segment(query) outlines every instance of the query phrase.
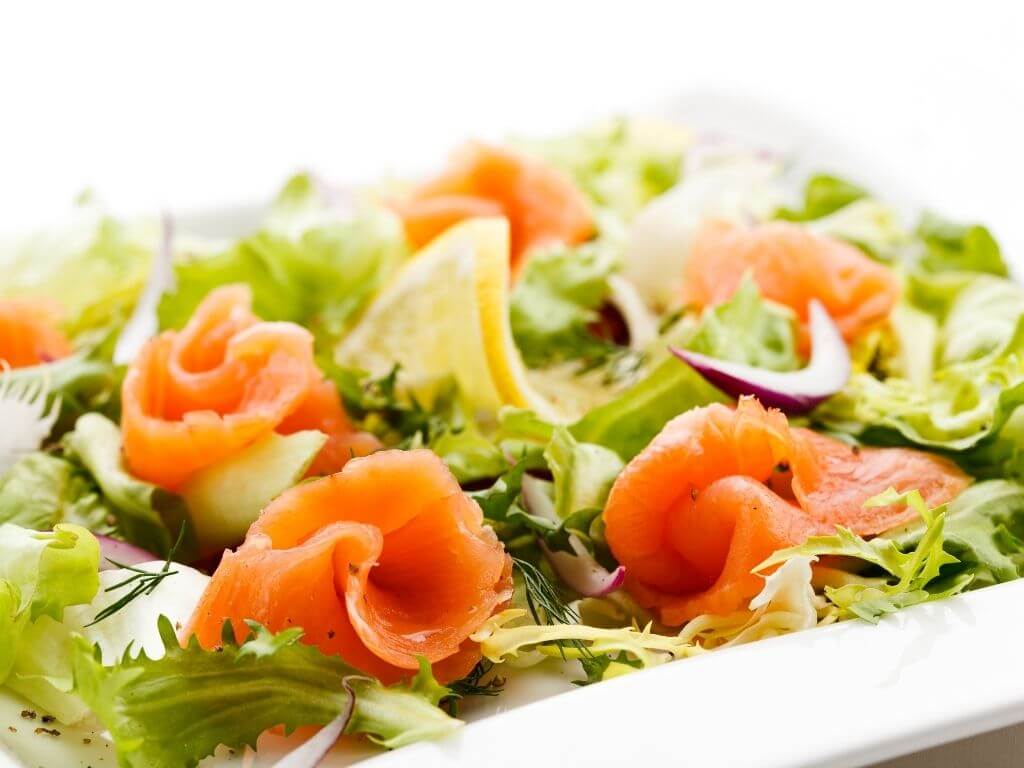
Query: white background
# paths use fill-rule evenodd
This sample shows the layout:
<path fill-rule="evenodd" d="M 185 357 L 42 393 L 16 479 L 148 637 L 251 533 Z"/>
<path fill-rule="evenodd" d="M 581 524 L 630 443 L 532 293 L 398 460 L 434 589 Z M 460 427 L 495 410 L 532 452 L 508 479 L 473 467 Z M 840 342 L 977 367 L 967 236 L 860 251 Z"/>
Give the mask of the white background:
<path fill-rule="evenodd" d="M 292 170 L 311 167 L 339 180 L 352 180 L 429 163 L 467 136 L 564 130 L 601 115 L 655 107 L 682 92 L 715 91 L 755 95 L 819 124 L 942 205 L 945 214 L 988 222 L 1009 244 L 1024 231 L 1024 6 L 1017 2 L 755 2 L 659 3 L 543 2 L 277 3 L 229 2 L 6 4 L 0 0 L 0 231 L 19 230 L 55 218 L 82 189 L 93 188 L 116 212 L 195 208 L 267 197 Z"/>
<path fill-rule="evenodd" d="M 946 212 L 996 224 L 1019 219 L 1024 211 L 1024 53 L 1024 9 L 1019 2 L 649 2 L 415 2 L 331 3 L 177 2 L 159 4 L 139 2 L 8 3 L 0 11 L 0 230 L 18 229 L 54 217 L 78 193 L 89 186 L 118 211 L 199 206 L 265 197 L 296 168 L 313 167 L 339 179 L 363 178 L 437 157 L 467 135 L 558 131 L 596 116 L 657 104 L 685 89 L 711 89 L 756 94 L 814 120 L 858 146 L 866 148 L 920 190 L 941 189 Z"/>

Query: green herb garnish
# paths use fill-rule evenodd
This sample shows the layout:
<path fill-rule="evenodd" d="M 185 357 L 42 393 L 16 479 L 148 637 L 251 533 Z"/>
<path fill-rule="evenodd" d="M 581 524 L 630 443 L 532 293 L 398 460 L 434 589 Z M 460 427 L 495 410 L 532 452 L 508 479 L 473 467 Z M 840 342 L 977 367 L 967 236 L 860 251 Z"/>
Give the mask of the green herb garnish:
<path fill-rule="evenodd" d="M 116 601 L 96 614 L 95 619 L 85 626 L 90 627 L 95 625 L 115 614 L 137 598 L 141 596 L 151 594 L 164 579 L 180 572 L 170 570 L 171 563 L 176 553 L 184 541 L 185 535 L 185 523 L 183 522 L 179 530 L 177 540 L 171 548 L 160 571 L 155 573 L 143 570 L 131 565 L 121 563 L 110 558 L 105 558 L 111 563 L 119 568 L 130 571 L 133 575 L 105 589 L 104 592 L 112 592 L 131 585 L 131 589 Z"/>
<path fill-rule="evenodd" d="M 536 624 L 567 624 L 578 623 L 580 619 L 579 614 L 564 601 L 555 586 L 539 568 L 531 563 L 522 559 L 513 557 L 513 565 L 519 569 L 523 579 L 527 606 Z"/>

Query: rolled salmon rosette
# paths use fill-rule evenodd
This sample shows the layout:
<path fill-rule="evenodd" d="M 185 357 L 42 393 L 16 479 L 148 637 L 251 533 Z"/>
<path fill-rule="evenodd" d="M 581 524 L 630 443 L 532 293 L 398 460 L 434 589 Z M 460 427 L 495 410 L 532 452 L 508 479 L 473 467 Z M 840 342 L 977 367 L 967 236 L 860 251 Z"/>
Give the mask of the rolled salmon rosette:
<path fill-rule="evenodd" d="M 363 455 L 381 447 L 373 436 L 356 431 L 346 415 L 335 387 L 326 380 L 314 361 L 312 333 L 294 323 L 261 321 L 253 314 L 251 290 L 245 285 L 228 285 L 208 293 L 182 331 L 167 331 L 148 342 L 130 368 L 122 388 L 122 427 L 126 462 L 136 476 L 174 491 L 198 471 L 232 456 L 273 430 L 285 434 L 305 429 L 318 429 L 328 434 L 328 441 L 315 460 L 311 471 L 318 474 L 339 470 L 352 455 Z"/>
<path fill-rule="evenodd" d="M 184 637 L 195 634 L 204 648 L 219 645 L 223 623 L 229 620 L 240 638 L 249 632 L 245 620 L 254 620 L 274 631 L 301 626 L 305 642 L 342 657 L 351 665 L 388 683 L 416 673 L 419 658 L 427 658 L 441 682 L 467 675 L 481 656 L 469 636 L 512 596 L 511 561 L 490 527 L 484 526 L 480 506 L 461 491 L 460 486 L 439 457 L 425 449 L 409 451 L 389 450 L 351 461 L 341 472 L 290 489 L 272 502 L 251 527 L 244 543 L 234 552 L 226 552 L 199 604 Z"/>
<path fill-rule="evenodd" d="M 950 461 L 924 452 L 899 448 L 857 448 L 808 430 L 791 428 L 782 412 L 764 409 L 754 398 L 742 398 L 736 408 L 716 404 L 688 411 L 669 422 L 654 440 L 627 465 L 612 487 L 604 515 L 608 545 L 627 573 L 627 589 L 646 607 L 656 610 L 664 623 L 675 627 L 700 614 L 722 614 L 742 609 L 764 584 L 763 577 L 750 572 L 775 551 L 804 542 L 809 536 L 832 533 L 839 524 L 862 536 L 874 535 L 913 519 L 917 513 L 904 506 L 863 508 L 864 502 L 889 488 L 917 488 L 931 507 L 950 501 L 968 485 L 970 479 Z"/>

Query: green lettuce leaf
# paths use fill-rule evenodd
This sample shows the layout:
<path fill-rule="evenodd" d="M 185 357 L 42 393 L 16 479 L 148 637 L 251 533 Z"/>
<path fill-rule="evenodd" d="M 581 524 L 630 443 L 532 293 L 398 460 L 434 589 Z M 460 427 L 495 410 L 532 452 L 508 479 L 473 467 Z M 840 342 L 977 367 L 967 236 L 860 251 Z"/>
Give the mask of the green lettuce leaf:
<path fill-rule="evenodd" d="M 98 587 L 99 544 L 86 529 L 70 524 L 60 524 L 52 532 L 38 532 L 11 524 L 2 524 L 0 528 L 0 578 L 13 584 L 20 592 L 22 610 L 28 610 L 30 621 L 45 615 L 60 621 L 65 607 L 90 602 Z"/>
<path fill-rule="evenodd" d="M 566 427 L 555 427 L 553 436 L 543 454 L 554 480 L 554 505 L 557 516 L 565 521 L 575 513 L 585 510 L 602 510 L 612 485 L 624 465 L 617 453 L 600 445 L 578 442 Z"/>
<path fill-rule="evenodd" d="M 802 544 L 776 552 L 753 570 L 759 572 L 797 556 L 815 557 L 830 556 L 855 558 L 885 571 L 895 580 L 883 585 L 854 582 L 838 587 L 826 587 L 825 592 L 827 599 L 838 607 L 841 616 L 854 616 L 875 624 L 882 616 L 910 605 L 946 597 L 967 587 L 971 577 L 967 574 L 938 590 L 928 590 L 929 586 L 938 580 L 945 566 L 958 564 L 959 560 L 944 549 L 944 527 L 947 511 L 946 504 L 931 510 L 916 489 L 902 494 L 891 489 L 865 502 L 868 507 L 906 504 L 920 514 L 924 522 L 924 530 L 913 549 L 904 553 L 892 539 L 880 538 L 865 540 L 839 525 L 835 534 L 812 537 Z"/>
<path fill-rule="evenodd" d="M 536 252 L 527 263 L 511 294 L 510 303 L 510 320 L 514 338 L 527 365 L 537 367 L 566 360 L 598 357 L 608 353 L 609 343 L 598 338 L 587 330 L 587 325 L 598 319 L 597 311 L 609 294 L 608 278 L 615 268 L 616 260 L 610 249 L 597 242 L 573 248 L 560 248 Z"/>
<path fill-rule="evenodd" d="M 557 524 L 547 518 L 529 514 L 526 510 L 521 495 L 524 475 L 531 470 L 540 471 L 547 469 L 542 447 L 534 445 L 523 445 L 515 455 L 515 460 L 507 470 L 497 478 L 490 487 L 469 493 L 480 506 L 487 521 L 510 550 L 533 546 L 538 535 L 543 536 L 559 530 Z"/>
<path fill-rule="evenodd" d="M 65 724 L 80 723 L 89 713 L 88 707 L 74 691 L 73 661 L 74 635 L 81 635 L 101 648 L 106 664 L 114 663 L 129 650 L 133 655 L 144 649 L 153 658 L 162 655 L 164 646 L 157 629 L 157 617 L 164 615 L 176 626 L 185 626 L 210 578 L 177 562 L 164 571 L 164 563 L 155 562 L 127 569 L 109 569 L 99 573 L 100 588 L 90 603 L 66 607 L 61 623 L 45 615 L 26 627 L 7 684 L 10 689 Z"/>
<path fill-rule="evenodd" d="M 965 570 L 973 575 L 972 588 L 1019 578 L 1024 560 L 1024 485 L 1004 480 L 992 480 L 972 485 L 949 504 L 946 514 L 944 532 L 944 549 L 961 562 Z M 924 526 L 918 523 L 885 534 L 884 538 L 893 540 L 902 551 L 909 551 L 917 546 L 925 532 Z"/>
<path fill-rule="evenodd" d="M 889 318 L 891 348 L 886 351 L 878 362 L 879 368 L 888 376 L 906 379 L 914 388 L 921 390 L 931 386 L 935 371 L 940 329 L 937 319 L 931 314 L 915 307 L 906 301 L 895 307 Z"/>
<path fill-rule="evenodd" d="M 792 221 L 805 223 L 808 229 L 817 234 L 840 239 L 857 246 L 873 257 L 888 262 L 905 263 L 926 249 L 920 239 L 905 229 L 896 210 L 871 196 L 869 192 L 860 186 L 838 177 L 820 173 L 810 178 L 805 185 L 803 207 L 799 209 L 779 209 L 775 217 Z"/>
<path fill-rule="evenodd" d="M 0 274 L 4 275 L 0 288 L 0 296 L 46 297 L 59 303 L 65 314 L 65 329 L 73 336 L 90 329 L 118 327 L 127 318 L 146 280 L 156 239 L 156 229 L 152 222 L 124 223 L 105 217 L 95 205 L 88 202 L 81 205 L 68 225 L 23 239 L 0 242 Z"/>
<path fill-rule="evenodd" d="M 1024 288 L 1009 280 L 983 275 L 979 275 L 963 286 L 949 304 L 942 325 L 939 361 L 941 365 L 993 359 L 1006 353 L 1024 349 Z"/>
<path fill-rule="evenodd" d="M 661 123 L 621 120 L 614 120 L 569 135 L 541 141 L 518 142 L 520 147 L 566 172 L 586 195 L 598 211 L 606 211 L 619 219 L 628 220 L 640 210 L 646 202 L 670 189 L 678 182 L 682 168 L 683 153 L 689 141 L 689 135 L 676 126 Z"/>
<path fill-rule="evenodd" d="M 394 215 L 384 210 L 374 210 L 348 220 L 320 225 L 293 236 L 267 229 L 241 240 L 226 251 L 213 255 L 196 255 L 177 264 L 175 270 L 177 289 L 163 296 L 157 311 L 161 327 L 181 328 L 206 294 L 215 287 L 229 283 L 244 282 L 252 288 L 255 314 L 266 320 L 294 321 L 309 327 L 318 338 L 335 338 L 343 332 L 405 256 L 404 237 L 400 223 Z"/>
<path fill-rule="evenodd" d="M 865 189 L 853 183 L 829 174 L 818 174 L 809 178 L 805 185 L 802 209 L 782 209 L 776 212 L 776 217 L 794 221 L 809 221 L 827 216 L 869 195 Z"/>
<path fill-rule="evenodd" d="M 0 642 L 0 684 L 4 683 L 16 663 L 25 633 L 38 621 L 49 619 L 59 622 L 63 617 L 65 607 L 90 602 L 98 588 L 99 544 L 89 532 L 76 525 L 60 524 L 51 532 L 39 532 L 5 522 L 0 527 Z"/>
<path fill-rule="evenodd" d="M 925 251 L 919 261 L 920 266 L 931 273 L 949 270 L 983 272 L 1005 277 L 1008 273 L 999 245 L 986 227 L 977 224 L 964 225 L 948 221 L 930 212 L 921 217 L 916 233 L 924 245 Z"/>
<path fill-rule="evenodd" d="M 496 478 L 508 469 L 508 463 L 497 445 L 483 436 L 475 424 L 470 423 L 458 428 L 448 428 L 430 442 L 430 448 L 443 459 L 460 484 L 466 484 L 490 478 Z"/>
<path fill-rule="evenodd" d="M 28 622 L 29 614 L 21 608 L 21 593 L 17 586 L 7 579 L 0 579 L 0 685 L 7 678 L 15 661 L 18 646 L 15 637 L 19 640 Z"/>
<path fill-rule="evenodd" d="M 371 741 L 391 750 L 419 741 L 441 739 L 461 726 L 461 722 L 451 718 L 438 708 L 440 702 L 452 695 L 448 688 L 439 684 L 433 676 L 428 662 L 421 657 L 419 671 L 407 686 L 401 685 L 386 687 L 374 679 L 363 677 L 348 678 L 347 684 L 355 696 L 355 704 L 351 718 L 345 732 L 351 734 L 366 734 Z"/>
<path fill-rule="evenodd" d="M 800 366 L 796 348 L 796 317 L 788 308 L 763 299 L 751 275 L 746 274 L 730 300 L 705 310 L 694 334 L 684 345 L 688 349 L 716 358 L 777 371 L 790 371 Z"/>
<path fill-rule="evenodd" d="M 224 642 L 217 650 L 203 651 L 194 637 L 182 648 L 169 621 L 161 616 L 159 627 L 166 651 L 160 660 L 152 660 L 144 653 L 134 658 L 127 654 L 113 666 L 103 666 L 99 651 L 80 637 L 74 650 L 73 666 L 76 690 L 114 737 L 119 763 L 123 768 L 193 768 L 221 744 L 234 748 L 254 745 L 264 730 L 281 724 L 289 732 L 302 725 L 322 725 L 332 720 L 355 694 L 355 709 L 347 733 L 366 733 L 381 743 L 392 747 L 414 739 L 439 738 L 449 734 L 461 724 L 436 707 L 436 690 L 420 675 L 411 686 L 386 687 L 359 674 L 338 657 L 325 655 L 314 647 L 298 642 L 303 632 L 297 628 L 273 634 L 253 622 L 248 638 L 239 645 L 229 627 L 225 629 Z"/>
<path fill-rule="evenodd" d="M 64 437 L 64 446 L 67 454 L 82 464 L 91 475 L 115 517 L 118 530 L 128 541 L 161 556 L 166 555 L 173 543 L 171 531 L 176 535 L 187 518 L 187 511 L 181 498 L 156 486 L 137 479 L 128 472 L 124 466 L 121 433 L 119 427 L 101 414 L 86 414 L 79 418 L 74 430 Z M 196 551 L 193 533 L 188 526 L 188 540 L 179 555 L 186 559 Z"/>
<path fill-rule="evenodd" d="M 108 535 L 116 531 L 116 526 L 107 519 L 111 512 L 85 472 L 71 461 L 48 453 L 38 452 L 21 458 L 0 481 L 0 523 L 10 523 L 34 530 L 49 530 L 59 523 L 71 523 L 79 525 L 93 532 Z"/>
<path fill-rule="evenodd" d="M 806 227 L 814 233 L 847 241 L 874 257 L 886 262 L 900 263 L 905 260 L 914 242 L 912 235 L 903 228 L 896 210 L 872 198 L 861 198 L 823 217 L 807 222 Z"/>
<path fill-rule="evenodd" d="M 854 375 L 845 389 L 814 412 L 813 418 L 828 429 L 857 436 L 862 442 L 880 444 L 908 443 L 945 451 L 979 477 L 1024 477 L 1024 463 L 1020 459 L 1021 422 L 1014 414 L 1024 402 L 1024 291 L 1010 281 L 988 275 L 960 274 L 931 277 L 918 274 L 909 279 L 907 300 L 897 309 L 892 325 L 894 349 L 885 349 L 875 368 L 893 375 L 881 379 L 866 371 Z"/>

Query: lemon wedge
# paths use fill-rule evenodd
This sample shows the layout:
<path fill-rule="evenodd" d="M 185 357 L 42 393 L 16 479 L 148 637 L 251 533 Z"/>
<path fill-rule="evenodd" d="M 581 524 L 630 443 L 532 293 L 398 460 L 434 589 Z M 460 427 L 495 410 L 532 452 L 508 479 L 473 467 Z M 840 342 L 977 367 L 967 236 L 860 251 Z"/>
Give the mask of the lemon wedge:
<path fill-rule="evenodd" d="M 560 421 L 558 409 L 529 384 L 524 363 L 514 342 L 509 321 L 509 226 L 504 218 L 477 218 L 454 225 L 413 256 L 371 304 L 362 318 L 336 349 L 337 362 L 369 371 L 374 376 L 384 376 L 396 363 L 401 366 L 401 384 L 429 403 L 445 382 L 453 380 L 468 405 L 480 411 L 494 413 L 504 404 L 533 409 L 542 418 Z"/>

